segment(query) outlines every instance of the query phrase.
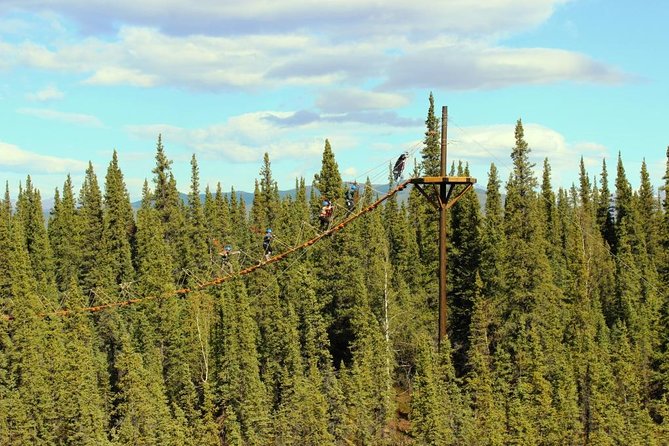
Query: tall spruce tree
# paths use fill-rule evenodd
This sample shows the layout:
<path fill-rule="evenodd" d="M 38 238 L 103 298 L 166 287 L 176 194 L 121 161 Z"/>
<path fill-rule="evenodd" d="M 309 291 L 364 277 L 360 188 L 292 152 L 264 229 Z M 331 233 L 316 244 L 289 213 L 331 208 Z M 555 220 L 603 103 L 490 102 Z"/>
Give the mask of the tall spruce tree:
<path fill-rule="evenodd" d="M 140 283 L 139 290 L 144 296 L 156 296 L 154 300 L 146 305 L 147 315 L 154 327 L 153 338 L 149 335 L 143 352 L 148 355 L 156 351 L 160 353 L 159 357 L 153 360 L 159 361 L 159 365 L 148 364 L 152 370 L 161 373 L 165 383 L 165 389 L 173 415 L 182 414 L 190 424 L 189 438 L 192 438 L 193 423 L 196 418 L 196 390 L 191 377 L 189 354 L 192 349 L 192 340 L 188 335 L 185 310 L 187 303 L 174 298 L 175 285 L 170 281 L 165 279 L 170 277 L 171 270 L 170 265 L 169 247 L 164 237 L 164 227 L 160 222 L 158 211 L 150 206 L 150 194 L 146 181 L 144 187 L 142 205 L 138 212 L 137 229 L 137 272 Z"/>
<path fill-rule="evenodd" d="M 254 445 L 266 444 L 269 432 L 269 419 L 268 400 L 265 387 L 260 378 L 260 370 L 257 347 L 257 326 L 254 320 L 245 286 L 240 280 L 235 280 L 222 288 L 218 309 L 219 314 L 218 323 L 215 328 L 217 372 L 216 380 L 217 394 L 223 417 L 221 429 L 226 443 L 239 438 L 243 439 L 243 444 Z"/>
<path fill-rule="evenodd" d="M 70 174 L 63 185 L 62 200 L 57 189 L 54 201 L 54 205 L 49 222 L 48 229 L 49 239 L 54 257 L 55 274 L 58 287 L 62 291 L 68 288 L 73 280 L 77 279 L 79 265 L 81 261 L 80 240 L 81 235 L 80 220 L 77 215 L 76 203 Z"/>
<path fill-rule="evenodd" d="M 173 276 L 178 279 L 182 274 L 182 270 L 187 267 L 185 263 L 186 257 L 182 255 L 186 248 L 187 240 L 184 205 L 177 188 L 176 181 L 171 170 L 172 161 L 166 157 L 161 135 L 159 135 L 156 147 L 156 165 L 152 171 L 154 175 L 153 180 L 155 186 L 152 197 L 153 206 L 157 211 L 164 228 L 164 237 L 170 249 L 170 255 L 173 266 Z"/>
<path fill-rule="evenodd" d="M 330 142 L 326 138 L 322 159 L 321 171 L 314 176 L 313 185 L 319 191 L 322 198 L 326 198 L 334 203 L 341 199 L 343 192 L 342 181 L 338 166 L 333 153 Z"/>
<path fill-rule="evenodd" d="M 490 167 L 486 192 L 486 198 L 482 228 L 482 245 L 480 273 L 483 284 L 482 294 L 493 303 L 492 307 L 498 309 L 502 307 L 501 302 L 504 287 L 503 258 L 506 246 L 506 240 L 504 236 L 503 219 L 503 207 L 500 189 L 500 181 L 497 168 L 493 162 Z M 498 317 L 493 315 L 491 322 L 496 326 Z"/>
<path fill-rule="evenodd" d="M 468 444 L 477 445 L 502 445 L 504 429 L 502 408 L 497 400 L 494 390 L 494 379 L 492 357 L 490 350 L 491 337 L 490 328 L 492 324 L 492 302 L 482 294 L 483 284 L 477 273 L 475 285 L 476 289 L 472 311 L 469 335 L 469 349 L 467 353 L 467 371 L 463 388 L 471 402 L 472 414 L 472 429 L 474 436 L 468 440 Z"/>
<path fill-rule="evenodd" d="M 439 118 L 435 116 L 434 99 L 432 92 L 430 92 L 429 99 L 429 105 L 427 117 L 425 122 L 426 128 L 424 140 L 424 146 L 422 153 L 421 172 L 426 176 L 440 176 L 441 158 L 440 160 L 441 152 L 440 143 Z"/>
<path fill-rule="evenodd" d="M 537 183 L 532 170 L 534 166 L 529 160 L 529 147 L 524 138 L 524 133 L 522 122 L 518 119 L 515 130 L 516 144 L 512 151 L 511 157 L 513 161 L 514 168 L 507 185 L 507 192 L 504 213 L 504 219 L 505 235 L 509 246 L 514 248 L 506 252 L 506 282 L 509 286 L 508 292 L 510 311 L 530 312 L 537 306 L 535 290 L 544 283 L 547 267 L 545 251 L 541 246 L 545 243 L 541 238 L 542 233 L 540 224 L 535 189 Z"/>
<path fill-rule="evenodd" d="M 507 185 L 507 194 L 505 206 L 505 235 L 510 249 L 505 253 L 504 260 L 506 306 L 504 310 L 498 356 L 505 363 L 498 365 L 506 371 L 500 375 L 502 392 L 507 392 L 507 433 L 511 441 L 523 441 L 527 444 L 533 444 L 540 438 L 555 434 L 557 427 L 554 422 L 546 425 L 547 419 L 538 419 L 540 413 L 554 413 L 549 377 L 553 372 L 549 365 L 557 364 L 547 358 L 547 353 L 559 343 L 562 322 L 559 311 L 559 290 L 554 285 L 547 254 L 544 226 L 541 221 L 538 198 L 535 191 L 536 182 L 529 157 L 530 148 L 524 138 L 522 122 L 518 120 L 515 131 L 516 144 L 511 155 L 515 167 Z"/>
<path fill-rule="evenodd" d="M 476 280 L 479 266 L 481 262 L 481 253 L 482 249 L 480 227 L 481 218 L 479 201 L 474 191 L 470 190 L 452 207 L 451 220 L 450 274 L 449 324 L 451 332 L 451 342 L 454 349 L 454 365 L 458 374 L 462 376 L 467 360 L 467 352 L 469 344 L 471 317 L 477 291 Z M 458 176 L 469 176 L 468 166 L 464 168 L 460 165 L 457 172 Z"/>
<path fill-rule="evenodd" d="M 44 302 L 53 306 L 57 305 L 55 294 L 56 288 L 53 258 L 43 214 L 41 195 L 38 189 L 34 188 L 29 175 L 26 180 L 25 190 L 20 191 L 16 205 L 16 218 L 21 221 L 26 246 L 30 259 L 31 268 L 38 285 L 39 292 Z"/>
<path fill-rule="evenodd" d="M 119 164 L 116 150 L 114 150 L 112 158 L 107 170 L 105 181 L 103 224 L 104 238 L 107 242 L 107 247 L 110 260 L 111 277 L 114 284 L 119 285 L 132 281 L 134 277 L 134 270 L 132 262 L 132 250 L 136 229 L 133 212 L 129 196 Z"/>
<path fill-rule="evenodd" d="M 556 248 L 559 246 L 557 228 L 557 221 L 556 198 L 551 185 L 551 167 L 548 158 L 544 158 L 541 188 L 541 192 L 539 196 L 539 206 L 542 213 L 543 227 L 543 232 L 547 241 L 545 245 L 547 250 L 546 253 L 550 261 L 559 282 L 560 278 L 560 262 L 558 258 L 558 253 Z"/>
<path fill-rule="evenodd" d="M 658 372 L 656 379 L 659 390 L 657 398 L 657 410 L 662 418 L 660 431 L 664 440 L 669 442 L 669 297 L 665 291 L 663 298 L 659 328 L 660 344 L 656 354 L 656 361 Z M 661 283 L 664 289 L 669 289 L 669 145 L 666 152 L 666 166 L 663 178 L 664 182 L 662 188 L 663 196 L 662 203 L 662 211 L 659 234 L 661 250 L 658 261 Z"/>
<path fill-rule="evenodd" d="M 335 440 L 329 430 L 329 407 L 324 388 L 324 376 L 332 373 L 327 333 L 322 311 L 314 291 L 314 281 L 309 272 L 311 268 L 308 264 L 300 263 L 285 272 L 281 285 L 281 299 L 287 303 L 281 305 L 286 319 L 293 320 L 293 307 L 296 319 L 293 323 L 283 324 L 276 328 L 288 329 L 285 335 L 291 338 L 285 350 L 290 356 L 294 356 L 296 346 L 299 359 L 300 369 L 293 371 L 292 376 L 284 376 L 289 371 L 285 366 L 282 389 L 282 398 L 275 416 L 276 441 L 285 442 L 289 440 L 298 444 L 331 444 Z M 295 359 L 285 360 L 286 366 L 298 363 Z M 284 440 L 278 440 L 278 435 L 282 436 Z"/>
<path fill-rule="evenodd" d="M 99 350 L 92 319 L 88 313 L 75 313 L 69 317 L 62 320 L 57 319 L 50 321 L 51 329 L 59 333 L 51 337 L 50 343 L 55 365 L 52 375 L 60 422 L 56 432 L 61 444 L 108 445 L 107 428 L 110 415 L 106 413 L 103 388 L 106 384 L 106 377 L 98 365 L 104 358 Z M 65 292 L 67 308 L 79 308 L 85 306 L 86 301 L 73 276 L 69 287 Z"/>
<path fill-rule="evenodd" d="M 641 320 L 641 288 L 639 280 L 641 276 L 635 256 L 635 251 L 645 250 L 637 245 L 645 242 L 639 238 L 638 223 L 632 188 L 626 176 L 621 156 L 619 154 L 617 167 L 615 213 L 615 234 L 616 284 L 615 295 L 616 303 L 612 317 L 623 323 L 632 330 L 632 336 L 639 331 Z"/>
<path fill-rule="evenodd" d="M 614 208 L 611 203 L 612 197 L 608 184 L 608 175 L 606 161 L 602 160 L 602 169 L 600 177 L 601 186 L 599 192 L 599 200 L 596 213 L 597 217 L 597 223 L 604 239 L 612 249 L 615 247 Z"/>
<path fill-rule="evenodd" d="M 252 211 L 252 215 L 254 215 L 254 224 L 258 229 L 263 230 L 266 228 L 271 228 L 275 226 L 279 215 L 279 206 L 280 208 L 278 189 L 276 182 L 273 178 L 271 170 L 271 165 L 268 153 L 265 153 L 263 159 L 263 165 L 260 171 L 260 180 L 257 184 L 256 193 L 254 193 L 254 205 Z"/>
<path fill-rule="evenodd" d="M 188 240 L 186 246 L 187 250 L 183 254 L 186 258 L 185 264 L 187 269 L 196 277 L 200 276 L 208 269 L 210 260 L 208 253 L 206 223 L 200 195 L 199 168 L 194 153 L 191 159 L 191 185 L 188 197 L 187 220 L 187 226 Z"/>
<path fill-rule="evenodd" d="M 411 416 L 412 422 L 412 432 L 421 444 L 430 445 L 448 445 L 463 444 L 465 438 L 472 438 L 469 426 L 471 416 L 470 412 L 463 403 L 461 394 L 450 359 L 451 349 L 448 339 L 443 340 L 438 352 L 435 349 L 432 340 L 423 335 L 419 335 L 416 340 L 418 352 Z"/>
<path fill-rule="evenodd" d="M 184 443 L 178 441 L 178 433 L 176 429 L 176 422 L 172 420 L 160 373 L 156 373 L 151 364 L 146 362 L 141 355 L 133 350 L 130 338 L 126 335 L 121 341 L 122 349 L 114 364 L 118 377 L 118 388 L 115 394 L 115 407 L 113 415 L 113 425 L 111 433 L 112 444 L 116 445 L 139 444 L 172 445 L 176 446 Z"/>
<path fill-rule="evenodd" d="M 54 359 L 49 348 L 49 326 L 40 313 L 46 310 L 37 293 L 39 283 L 34 277 L 26 242 L 23 223 L 18 216 L 12 219 L 9 278 L 10 282 L 8 309 L 14 319 L 9 332 L 10 342 L 6 359 L 10 368 L 10 379 L 14 384 L 10 398 L 13 407 L 7 420 L 10 443 L 17 444 L 54 444 L 57 438 L 57 427 L 59 423 L 59 412 L 56 403 L 51 381 Z"/>
<path fill-rule="evenodd" d="M 81 262 L 79 269 L 79 281 L 84 293 L 93 296 L 101 290 L 108 290 L 112 285 L 108 240 L 105 237 L 102 195 L 92 163 L 89 163 L 79 196 L 79 202 L 80 206 L 78 211 L 79 223 L 81 234 L 80 240 Z"/>
<path fill-rule="evenodd" d="M 11 233 L 12 217 L 12 209 L 8 184 L 6 184 L 5 193 L 3 199 L 0 203 L 0 302 L 2 306 L 3 315 L 8 310 L 7 306 L 11 284 L 9 277 L 9 273 L 11 266 L 11 243 L 12 237 Z"/>

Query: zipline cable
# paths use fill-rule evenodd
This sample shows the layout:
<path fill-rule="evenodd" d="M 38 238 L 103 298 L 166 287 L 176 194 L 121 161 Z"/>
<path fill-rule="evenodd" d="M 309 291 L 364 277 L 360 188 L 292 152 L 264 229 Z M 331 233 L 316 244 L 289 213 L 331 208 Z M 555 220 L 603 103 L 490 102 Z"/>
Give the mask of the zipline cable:
<path fill-rule="evenodd" d="M 157 295 L 138 298 L 133 298 L 121 301 L 112 302 L 100 305 L 80 308 L 76 309 L 64 309 L 38 314 L 42 317 L 57 316 L 65 316 L 73 313 L 90 312 L 98 312 L 106 309 L 120 307 L 128 306 L 136 303 L 179 295 L 184 295 L 226 282 L 235 278 L 249 274 L 268 265 L 279 262 L 297 251 L 308 248 L 324 238 L 337 232 L 361 216 L 366 214 L 374 210 L 382 203 L 386 200 L 402 190 L 411 182 L 411 178 L 401 183 L 371 204 L 356 213 L 341 221 L 332 227 L 313 238 L 295 246 L 277 255 L 241 270 L 235 273 L 224 275 L 199 284 L 191 288 L 181 288 L 170 292 Z M 3 314 L 0 318 L 9 321 L 14 320 L 13 315 Z"/>

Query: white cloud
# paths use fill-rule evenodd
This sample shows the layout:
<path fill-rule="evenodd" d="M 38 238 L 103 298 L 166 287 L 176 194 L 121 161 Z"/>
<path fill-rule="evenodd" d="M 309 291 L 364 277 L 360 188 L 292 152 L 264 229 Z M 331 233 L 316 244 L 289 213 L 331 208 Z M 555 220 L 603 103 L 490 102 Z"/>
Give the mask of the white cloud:
<path fill-rule="evenodd" d="M 264 153 L 268 152 L 272 160 L 281 161 L 301 162 L 308 158 L 319 160 L 324 146 L 324 139 L 328 138 L 339 154 L 359 148 L 361 141 L 351 135 L 363 135 L 383 133 L 386 137 L 407 132 L 407 128 L 399 128 L 391 124 L 355 122 L 344 122 L 315 119 L 296 125 L 284 125 L 282 120 L 288 120 L 296 114 L 292 112 L 261 111 L 233 116 L 224 122 L 201 128 L 191 129 L 164 124 L 128 126 L 126 130 L 132 135 L 140 139 L 154 140 L 158 134 L 162 134 L 163 140 L 186 148 L 191 151 L 210 159 L 222 159 L 236 163 L 259 163 Z"/>
<path fill-rule="evenodd" d="M 336 35 L 339 39 L 374 34 L 387 34 L 389 29 L 396 33 L 419 35 L 428 30 L 478 34 L 495 34 L 530 29 L 545 21 L 564 0 L 490 0 L 474 5 L 470 1 L 456 0 L 436 4 L 431 0 L 388 0 L 381 4 L 373 0 L 335 0 L 326 2 L 297 0 L 270 2 L 263 0 L 248 0 L 242 5 L 230 1 L 204 0 L 193 2 L 182 0 L 118 0 L 111 3 L 105 0 L 38 0 L 29 2 L 10 0 L 2 3 L 5 10 L 20 9 L 34 11 L 51 10 L 78 21 L 86 33 L 107 32 L 120 22 L 158 28 L 170 34 L 181 35 L 204 32 L 223 35 L 284 32 L 293 29 L 306 29 Z"/>
<path fill-rule="evenodd" d="M 351 167 L 344 168 L 341 172 L 342 176 L 346 178 L 356 178 L 358 175 L 358 169 L 354 166 L 349 166 Z"/>
<path fill-rule="evenodd" d="M 77 160 L 44 155 L 24 150 L 15 145 L 2 142 L 0 142 L 0 170 L 7 172 L 13 172 L 23 174 L 26 172 L 31 173 L 48 173 L 46 174 L 77 172 L 83 171 L 87 168 L 87 163 Z"/>
<path fill-rule="evenodd" d="M 530 148 L 530 161 L 534 163 L 537 178 L 541 178 L 544 158 L 548 158 L 551 169 L 554 186 L 569 187 L 572 182 L 577 181 L 580 160 L 583 156 L 585 166 L 591 176 L 600 172 L 602 159 L 609 158 L 609 149 L 603 145 L 594 142 L 580 141 L 573 142 L 567 141 L 563 135 L 557 131 L 539 124 L 523 123 L 524 137 Z M 467 127 L 462 128 L 451 124 L 449 134 L 448 159 L 451 160 L 466 159 L 473 167 L 481 182 L 492 161 L 499 168 L 501 179 L 505 181 L 514 167 L 510 155 L 515 144 L 514 125 L 498 125 Z"/>
<path fill-rule="evenodd" d="M 56 87 L 52 85 L 50 85 L 40 90 L 32 93 L 27 94 L 27 99 L 34 101 L 38 101 L 40 102 L 63 99 L 64 95 L 65 94 Z"/>
<path fill-rule="evenodd" d="M 454 90 L 477 89 L 492 89 L 525 84 L 547 84 L 565 81 L 588 82 L 598 84 L 617 84 L 630 80 L 631 76 L 605 64 L 596 61 L 582 54 L 563 50 L 546 48 L 508 48 L 492 46 L 480 41 L 470 41 L 452 40 L 425 44 L 402 56 L 393 61 L 384 88 L 391 89 L 416 87 L 429 88 L 444 88 Z M 421 67 L 421 75 L 417 75 L 416 67 Z"/>
<path fill-rule="evenodd" d="M 313 156 L 319 154 L 322 150 L 322 138 L 307 136 L 298 137 L 291 135 L 291 131 L 273 123 L 268 117 L 285 117 L 291 114 L 284 112 L 256 112 L 232 117 L 227 122 L 198 129 L 189 129 L 167 125 L 130 126 L 126 129 L 134 136 L 147 139 L 155 138 L 158 133 L 162 134 L 164 139 L 184 146 L 206 157 L 216 159 L 224 159 L 237 163 L 256 163 L 262 159 L 263 152 L 268 152 L 273 160 L 290 159 L 297 159 L 307 156 Z"/>
<path fill-rule="evenodd" d="M 43 119 L 50 120 L 91 127 L 102 127 L 102 122 L 97 117 L 86 114 L 63 112 L 49 109 L 29 108 L 22 108 L 17 110 L 19 113 Z"/>
<path fill-rule="evenodd" d="M 565 81 L 612 83 L 627 80 L 624 74 L 583 54 L 548 48 L 507 48 L 497 45 L 500 36 L 533 28 L 545 21 L 564 0 L 487 0 L 484 6 L 475 7 L 463 0 L 447 2 L 437 7 L 429 0 L 412 1 L 394 0 L 384 3 L 382 15 L 376 2 L 345 0 L 322 3 L 295 1 L 271 2 L 252 0 L 241 6 L 227 2 L 209 1 L 194 2 L 120 1 L 104 5 L 104 17 L 100 16 L 101 1 L 56 0 L 31 2 L 26 8 L 33 11 L 50 9 L 68 17 L 81 20 L 91 27 L 101 26 L 106 34 L 56 39 L 43 43 L 27 40 L 15 45 L 0 44 L 0 60 L 7 64 L 82 75 L 85 83 L 94 85 L 175 86 L 196 90 L 249 89 L 299 86 L 382 85 L 388 90 L 442 87 L 452 89 L 495 88 L 520 84 L 536 84 Z M 407 102 L 401 96 L 383 92 L 365 93 L 359 88 L 345 88 L 337 100 L 336 91 L 324 94 L 319 103 L 335 110 L 357 101 L 364 110 L 398 107 Z M 20 4 L 4 2 L 7 9 Z M 120 25 L 113 31 L 106 23 Z"/>
<path fill-rule="evenodd" d="M 400 94 L 368 91 L 357 89 L 349 88 L 347 89 L 339 89 L 329 90 L 321 94 L 316 103 L 317 107 L 327 113 L 341 113 L 359 110 L 378 110 L 399 108 L 408 104 L 409 100 L 406 96 Z"/>
<path fill-rule="evenodd" d="M 119 67 L 103 67 L 97 70 L 96 70 L 94 74 L 84 81 L 85 84 L 96 85 L 129 85 L 143 87 L 151 87 L 156 85 L 157 81 L 155 76 L 143 73 L 138 70 Z"/>

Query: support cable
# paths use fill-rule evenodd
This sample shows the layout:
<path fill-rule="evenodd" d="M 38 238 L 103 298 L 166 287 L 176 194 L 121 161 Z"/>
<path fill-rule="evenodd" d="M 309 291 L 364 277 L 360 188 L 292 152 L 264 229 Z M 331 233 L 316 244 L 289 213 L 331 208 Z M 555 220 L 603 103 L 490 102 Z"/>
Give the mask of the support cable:
<path fill-rule="evenodd" d="M 99 305 L 74 309 L 64 309 L 38 314 L 42 317 L 65 316 L 73 313 L 88 312 L 96 312 L 111 308 L 125 307 L 136 303 L 179 295 L 184 295 L 229 281 L 235 278 L 249 274 L 268 265 L 281 261 L 297 251 L 308 248 L 324 238 L 337 232 L 361 216 L 373 211 L 386 200 L 407 187 L 411 183 L 411 179 L 404 181 L 371 204 L 354 214 L 346 218 L 322 233 L 277 255 L 241 270 L 235 273 L 227 274 L 199 284 L 191 288 L 180 288 L 168 293 L 138 298 L 132 298 L 121 301 L 107 303 Z M 3 313 L 0 319 L 12 321 L 14 317 Z"/>

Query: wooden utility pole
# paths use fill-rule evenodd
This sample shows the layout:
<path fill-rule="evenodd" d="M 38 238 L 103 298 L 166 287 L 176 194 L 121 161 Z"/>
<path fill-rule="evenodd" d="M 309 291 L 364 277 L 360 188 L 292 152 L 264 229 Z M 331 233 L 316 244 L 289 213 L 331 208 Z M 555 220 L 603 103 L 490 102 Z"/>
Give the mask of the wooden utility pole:
<path fill-rule="evenodd" d="M 447 319 L 447 291 L 446 287 L 447 241 L 447 209 L 443 204 L 447 202 L 447 182 L 442 182 L 439 186 L 439 200 L 441 204 L 439 207 L 439 305 L 439 318 L 438 339 L 440 346 L 442 339 L 446 337 Z M 441 154 L 440 175 L 442 178 L 446 178 L 447 166 L 447 107 L 443 105 L 442 110 Z"/>
<path fill-rule="evenodd" d="M 440 177 L 426 177 L 414 178 L 410 181 L 436 208 L 439 213 L 439 314 L 438 340 L 440 347 L 443 339 L 447 336 L 447 258 L 447 212 L 476 182 L 476 178 L 468 177 L 447 176 L 447 130 L 448 116 L 447 107 L 443 105 L 442 110 L 441 150 Z M 423 187 L 429 184 L 439 187 L 430 193 Z M 456 186 L 461 186 L 455 195 L 451 197 Z"/>

